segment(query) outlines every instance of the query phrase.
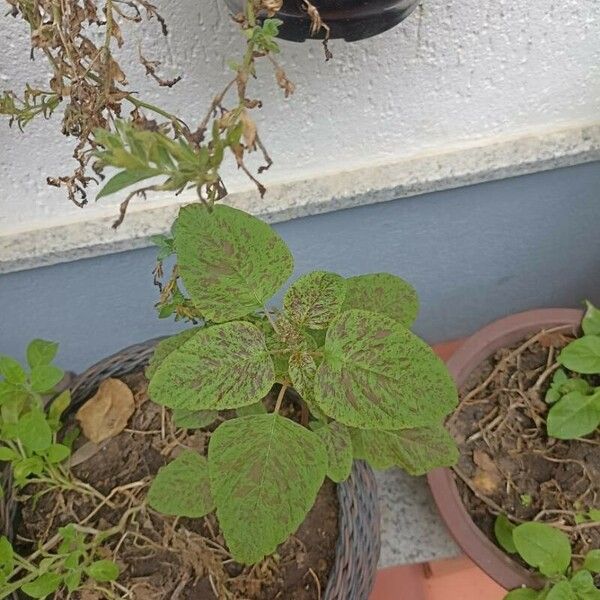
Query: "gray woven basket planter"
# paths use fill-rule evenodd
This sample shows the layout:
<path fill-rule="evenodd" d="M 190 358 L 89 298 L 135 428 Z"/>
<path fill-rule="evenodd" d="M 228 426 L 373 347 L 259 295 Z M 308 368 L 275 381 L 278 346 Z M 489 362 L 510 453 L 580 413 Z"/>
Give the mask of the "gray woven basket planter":
<path fill-rule="evenodd" d="M 334 565 L 330 573 L 323 600 L 368 600 L 374 581 L 380 550 L 380 519 L 375 478 L 369 466 L 361 461 L 355 461 L 350 478 L 345 482 L 337 486 L 337 490 L 340 510 L 338 519 L 339 531 Z M 155 346 L 161 338 L 159 338 L 129 347 L 99 362 L 74 379 L 70 385 L 74 409 L 93 395 L 102 381 L 110 377 L 119 377 L 143 369 L 147 364 L 154 351 Z M 0 510 L 0 516 L 4 521 L 2 527 L 10 536 L 14 509 L 9 500 Z"/>

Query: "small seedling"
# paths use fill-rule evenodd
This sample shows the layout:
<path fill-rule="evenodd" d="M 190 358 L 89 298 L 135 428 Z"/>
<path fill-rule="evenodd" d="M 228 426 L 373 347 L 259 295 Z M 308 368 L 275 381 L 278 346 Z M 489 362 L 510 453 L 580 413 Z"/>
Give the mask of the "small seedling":
<path fill-rule="evenodd" d="M 69 597 L 77 590 L 87 589 L 100 590 L 106 598 L 118 598 L 108 588 L 104 588 L 101 584 L 116 580 L 120 571 L 118 565 L 111 560 L 99 558 L 99 538 L 82 533 L 74 524 L 60 528 L 56 536 L 47 544 L 29 557 L 25 558 L 16 553 L 6 537 L 0 537 L 0 599 L 8 597 L 17 590 L 32 598 L 43 598 L 65 589 Z M 56 552 L 49 552 L 48 546 L 56 546 Z"/>
<path fill-rule="evenodd" d="M 547 420 L 548 435 L 560 439 L 573 439 L 583 437 L 592 433 L 600 426 L 600 386 L 593 386 L 587 380 L 574 376 L 569 377 L 563 369 L 559 368 L 554 375 L 550 388 L 546 395 L 546 402 L 551 404 Z M 566 346 L 559 355 L 558 362 L 565 368 L 574 373 L 586 375 L 600 375 L 600 311 L 588 302 L 586 312 L 582 322 L 583 335 Z"/>
<path fill-rule="evenodd" d="M 336 483 L 348 479 L 353 459 L 364 459 L 377 468 L 401 467 L 412 474 L 422 474 L 434 467 L 453 465 L 457 457 L 456 445 L 443 426 L 443 420 L 457 404 L 457 391 L 441 359 L 408 329 L 418 314 L 416 291 L 402 279 L 385 273 L 347 278 L 320 270 L 303 275 L 285 292 L 282 311 L 267 307 L 267 303 L 293 272 L 293 257 L 284 242 L 268 225 L 241 211 L 225 206 L 206 207 L 197 203 L 181 209 L 171 241 L 160 240 L 162 257 L 173 250 L 177 256 L 177 271 L 190 298 L 182 296 L 203 324 L 160 343 L 148 368 L 149 394 L 153 401 L 174 410 L 174 423 L 187 428 L 213 424 L 220 411 L 236 410 L 238 417 L 221 422 L 211 435 L 207 457 L 186 451 L 160 471 L 148 493 L 150 506 L 168 515 L 200 517 L 214 510 L 233 557 L 240 563 L 255 563 L 271 552 L 299 527 L 313 503 L 326 475 Z M 293 388 L 301 397 L 304 421 L 285 412 L 287 388 Z M 273 406 L 261 403 L 274 385 L 279 394 Z"/>
<path fill-rule="evenodd" d="M 600 574 L 600 550 L 595 549 L 588 552 L 583 561 L 581 568 L 576 569 L 571 566 L 572 554 L 569 538 L 565 533 L 547 524 L 536 522 L 530 522 L 515 526 L 503 515 L 498 515 L 495 525 L 496 538 L 503 549 L 510 554 L 517 554 L 528 564 L 539 572 L 546 581 L 543 589 L 519 588 L 508 593 L 503 600 L 600 600 L 600 590 L 595 586 L 594 575 Z"/>

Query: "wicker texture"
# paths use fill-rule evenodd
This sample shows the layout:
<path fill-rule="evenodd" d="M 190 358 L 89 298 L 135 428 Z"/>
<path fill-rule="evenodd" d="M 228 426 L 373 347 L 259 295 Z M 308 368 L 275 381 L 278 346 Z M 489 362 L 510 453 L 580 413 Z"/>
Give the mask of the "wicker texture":
<path fill-rule="evenodd" d="M 367 600 L 373 585 L 380 552 L 380 519 L 375 478 L 369 466 L 361 461 L 355 461 L 350 478 L 345 482 L 337 486 L 340 509 L 339 518 L 339 535 L 336 547 L 335 563 L 330 574 L 323 600 Z M 74 379 L 71 389 L 74 409 L 80 405 L 93 395 L 102 381 L 109 377 L 119 377 L 145 367 L 154 351 L 154 346 L 163 338 L 158 338 L 125 349 L 99 362 Z M 8 524 L 12 519 L 6 519 L 5 528 L 9 529 Z M 13 514 L 9 507 L 8 513 Z"/>

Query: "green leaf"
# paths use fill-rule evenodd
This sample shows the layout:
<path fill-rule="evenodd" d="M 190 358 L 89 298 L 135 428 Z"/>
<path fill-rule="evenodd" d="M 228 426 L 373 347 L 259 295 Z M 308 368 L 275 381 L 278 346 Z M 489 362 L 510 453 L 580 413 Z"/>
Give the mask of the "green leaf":
<path fill-rule="evenodd" d="M 192 327 L 194 328 L 189 328 L 175 335 L 169 337 L 159 342 L 156 346 L 153 354 L 145 371 L 145 375 L 147 379 L 151 379 L 158 368 L 166 358 L 168 356 L 175 350 L 182 346 L 187 341 L 203 328 L 201 327 Z"/>
<path fill-rule="evenodd" d="M 12 573 L 14 566 L 14 552 L 11 544 L 7 537 L 3 536 L 0 539 L 0 572 L 6 576 L 10 575 Z"/>
<path fill-rule="evenodd" d="M 8 462 L 13 460 L 19 457 L 19 456 L 16 452 L 9 448 L 5 446 L 1 446 L 3 447 L 0 447 L 0 461 L 3 462 Z"/>
<path fill-rule="evenodd" d="M 285 295 L 283 303 L 284 309 L 291 321 L 301 327 L 306 327 L 310 329 L 326 329 L 330 322 L 340 313 L 346 295 L 346 280 L 338 274 L 321 271 L 314 271 L 299 278 L 290 288 Z"/>
<path fill-rule="evenodd" d="M 119 576 L 120 570 L 117 564 L 110 560 L 98 560 L 89 565 L 86 569 L 87 575 L 98 582 L 107 582 L 116 580 Z"/>
<path fill-rule="evenodd" d="M 14 478 L 18 485 L 22 485 L 26 483 L 26 479 L 32 474 L 39 475 L 43 472 L 44 468 L 43 460 L 38 456 L 34 456 L 32 457 L 18 460 L 13 463 L 13 472 Z"/>
<path fill-rule="evenodd" d="M 239 408 L 235 411 L 238 417 L 266 414 L 267 410 L 263 402 L 259 402 L 254 404 L 247 406 Z"/>
<path fill-rule="evenodd" d="M 316 364 L 311 354 L 301 351 L 292 353 L 289 359 L 288 371 L 294 388 L 300 395 L 308 405 L 314 403 L 314 385 L 317 368 Z"/>
<path fill-rule="evenodd" d="M 568 377 L 566 373 L 563 369 L 559 368 L 554 374 L 550 387 L 546 393 L 545 398 L 545 403 L 552 404 L 556 402 L 562 397 L 561 386 L 568 381 Z"/>
<path fill-rule="evenodd" d="M 64 376 L 64 371 L 53 365 L 40 365 L 32 368 L 30 377 L 32 389 L 37 392 L 42 393 L 51 391 L 62 379 Z"/>
<path fill-rule="evenodd" d="M 600 599 L 600 590 L 595 585 L 593 575 L 587 570 L 581 570 L 573 575 L 570 582 L 571 586 L 577 600 L 596 600 Z"/>
<path fill-rule="evenodd" d="M 54 359 L 58 350 L 58 343 L 53 342 L 40 339 L 34 339 L 29 344 L 27 350 L 27 360 L 30 367 L 33 368 L 42 365 L 49 365 Z"/>
<path fill-rule="evenodd" d="M 218 417 L 218 411 L 196 411 L 185 409 L 173 409 L 173 422 L 176 427 L 187 429 L 198 429 L 206 427 L 212 424 Z"/>
<path fill-rule="evenodd" d="M 44 573 L 32 582 L 24 584 L 21 588 L 22 591 L 31 597 L 36 598 L 44 598 L 58 590 L 62 581 L 62 577 L 60 575 L 52 573 Z"/>
<path fill-rule="evenodd" d="M 198 203 L 181 208 L 175 238 L 180 274 L 195 306 L 211 321 L 220 322 L 236 319 L 263 307 L 264 303 L 284 284 L 293 271 L 293 258 L 288 248 L 276 232 L 264 222 L 241 211 L 222 205 L 217 205 L 210 212 Z"/>
<path fill-rule="evenodd" d="M 268 393 L 275 381 L 274 367 L 265 344 L 264 336 L 257 327 L 247 322 L 231 322 L 202 329 L 177 349 L 167 356 L 150 381 L 148 391 L 153 401 L 172 408 L 185 408 L 193 410 L 216 410 L 236 408 L 256 403 Z"/>
<path fill-rule="evenodd" d="M 455 443 L 451 436 L 441 424 L 418 428 L 389 431 L 356 429 L 351 430 L 355 458 L 367 460 L 372 467 L 379 470 L 383 470 L 396 466 L 401 468 L 412 475 L 422 475 L 434 468 L 444 466 L 452 466 L 458 460 L 458 451 Z"/>
<path fill-rule="evenodd" d="M 596 573 L 600 573 L 600 549 L 596 549 L 588 552 L 585 558 L 583 567 L 589 571 Z"/>
<path fill-rule="evenodd" d="M 112 194 L 141 181 L 155 176 L 160 175 L 160 171 L 156 169 L 138 169 L 136 170 L 125 170 L 121 171 L 108 180 L 108 181 L 96 196 L 96 200 Z"/>
<path fill-rule="evenodd" d="M 600 389 L 594 394 L 586 397 L 578 392 L 571 392 L 558 401 L 549 411 L 547 419 L 547 425 L 548 435 L 560 439 L 571 439 L 591 434 L 600 424 Z"/>
<path fill-rule="evenodd" d="M 569 581 L 561 581 L 553 586 L 548 593 L 545 600 L 578 600 L 573 589 Z"/>
<path fill-rule="evenodd" d="M 596 374 L 600 373 L 600 336 L 592 335 L 585 335 L 585 336 L 575 340 L 563 349 L 558 358 L 558 362 L 567 368 L 578 373 L 587 374 Z"/>
<path fill-rule="evenodd" d="M 52 432 L 44 413 L 38 409 L 34 409 L 20 417 L 17 426 L 17 434 L 24 447 L 31 452 L 42 452 L 48 449 L 52 443 Z"/>
<path fill-rule="evenodd" d="M 71 453 L 70 448 L 64 445 L 60 444 L 52 444 L 45 453 L 50 463 L 54 464 L 62 462 L 68 458 Z"/>
<path fill-rule="evenodd" d="M 343 310 L 358 309 L 379 313 L 388 316 L 408 328 L 416 319 L 419 309 L 419 303 L 417 293 L 411 285 L 399 277 L 386 273 L 377 273 L 357 276 L 347 279 L 347 292 Z"/>
<path fill-rule="evenodd" d="M 311 423 L 311 427 L 324 444 L 327 454 L 328 461 L 327 476 L 336 483 L 340 483 L 348 479 L 352 469 L 353 457 L 353 450 L 350 432 L 347 427 L 340 423 L 333 421 L 328 424 L 324 424 L 316 422 Z"/>
<path fill-rule="evenodd" d="M 57 431 L 60 427 L 61 418 L 64 412 L 71 405 L 71 396 L 69 390 L 65 390 L 52 401 L 48 410 L 48 420 L 54 431 Z"/>
<path fill-rule="evenodd" d="M 542 574 L 548 577 L 564 573 L 571 563 L 571 550 L 569 538 L 562 532 L 548 525 L 536 521 L 519 525 L 513 531 L 513 541 L 520 556 L 530 565 L 539 569 Z"/>
<path fill-rule="evenodd" d="M 504 598 L 504 600 L 536 600 L 541 597 L 539 592 L 530 588 L 521 588 L 512 591 L 507 594 Z"/>
<path fill-rule="evenodd" d="M 148 504 L 157 511 L 167 515 L 199 518 L 211 512 L 214 508 L 214 503 L 210 490 L 209 473 L 206 458 L 193 451 L 185 451 L 169 464 L 159 470 L 151 486 L 147 496 Z"/>
<path fill-rule="evenodd" d="M 517 554 L 517 549 L 514 543 L 513 536 L 513 532 L 516 526 L 503 514 L 499 514 L 495 520 L 494 529 L 495 537 L 502 548 L 509 554 Z"/>
<path fill-rule="evenodd" d="M 77 570 L 69 573 L 64 577 L 64 582 L 66 586 L 68 591 L 72 593 L 78 589 L 81 583 L 81 578 L 82 574 L 81 570 Z"/>
<path fill-rule="evenodd" d="M 600 336 L 600 310 L 598 309 L 588 301 L 586 301 L 586 312 L 582 321 L 582 330 L 585 335 L 591 335 Z"/>
<path fill-rule="evenodd" d="M 236 561 L 246 564 L 256 563 L 266 555 L 270 554 L 299 527 L 313 504 L 324 479 L 327 467 L 327 455 L 324 445 L 316 434 L 291 421 L 276 414 L 269 414 L 235 419 L 221 424 L 211 436 L 208 453 L 211 485 L 217 507 L 217 516 L 228 546 Z"/>
<path fill-rule="evenodd" d="M 350 310 L 337 317 L 331 325 L 327 333 L 323 360 L 317 371 L 315 382 L 315 402 L 329 416 L 349 426 L 368 429 L 395 429 L 427 426 L 441 421 L 457 404 L 457 390 L 444 364 L 422 340 L 390 318 L 366 311 Z"/>
<path fill-rule="evenodd" d="M 21 384 L 25 382 L 26 378 L 25 372 L 19 363 L 14 359 L 8 356 L 0 355 L 0 375 L 4 376 L 7 382 L 15 384 Z"/>

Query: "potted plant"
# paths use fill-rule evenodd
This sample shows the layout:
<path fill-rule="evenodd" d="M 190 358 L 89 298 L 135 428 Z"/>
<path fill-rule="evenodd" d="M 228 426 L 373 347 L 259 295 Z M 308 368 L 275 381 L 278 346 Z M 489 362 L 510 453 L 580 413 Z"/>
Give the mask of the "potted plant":
<path fill-rule="evenodd" d="M 332 484 L 347 481 L 356 458 L 383 469 L 397 464 L 415 475 L 454 461 L 456 449 L 441 420 L 456 406 L 456 389 L 441 360 L 408 329 L 418 309 L 414 290 L 401 279 L 386 273 L 349 278 L 317 270 L 301 277 L 286 291 L 281 311 L 265 304 L 293 271 L 292 254 L 270 226 L 243 212 L 220 204 L 210 207 L 198 203 L 181 208 L 172 239 L 162 241 L 176 252 L 178 270 L 188 295 L 179 300 L 202 324 L 157 344 L 145 376 L 141 368 L 149 354 L 118 357 L 103 365 L 100 383 L 97 369 L 77 382 L 72 391 L 85 399 L 75 416 L 84 436 L 79 441 L 71 420 L 61 427 L 58 417 L 68 406 L 66 391 L 53 401 L 46 416 L 42 410 L 41 395 L 50 393 L 63 374 L 50 364 L 57 345 L 35 340 L 28 351 L 30 375 L 8 356 L 0 361 L 2 377 L 2 459 L 9 463 L 15 478 L 5 493 L 22 517 L 12 520 L 14 546 L 4 537 L 0 598 L 19 590 L 34 598 L 94 592 L 99 598 L 134 597 L 137 589 L 153 599 L 192 594 L 205 598 L 270 598 L 279 595 L 297 598 L 366 598 L 372 572 L 362 575 L 367 585 L 345 588 L 349 597 L 327 584 L 337 532 L 337 509 Z M 300 526 L 316 529 L 312 537 L 294 537 Z M 318 510 L 308 525 L 305 520 L 316 501 Z M 137 372 L 120 378 L 105 376 L 130 372 L 133 365 Z M 377 555 L 365 557 L 373 568 Z M 313 579 L 298 578 L 298 570 Z"/>
<path fill-rule="evenodd" d="M 600 410 L 600 312 L 588 302 L 586 312 L 566 309 L 544 309 L 514 315 L 484 327 L 459 348 L 448 364 L 460 391 L 461 399 L 458 407 L 446 423 L 459 445 L 460 457 L 454 469 L 437 469 L 429 475 L 429 482 L 441 515 L 461 547 L 476 563 L 507 590 L 513 590 L 510 599 L 577 598 L 597 598 L 598 591 L 569 590 L 597 573 L 597 550 L 600 546 L 600 496 L 598 471 Z M 574 584 L 565 581 L 566 577 L 578 575 Z"/>

